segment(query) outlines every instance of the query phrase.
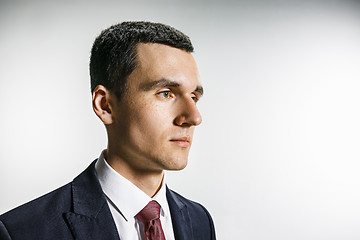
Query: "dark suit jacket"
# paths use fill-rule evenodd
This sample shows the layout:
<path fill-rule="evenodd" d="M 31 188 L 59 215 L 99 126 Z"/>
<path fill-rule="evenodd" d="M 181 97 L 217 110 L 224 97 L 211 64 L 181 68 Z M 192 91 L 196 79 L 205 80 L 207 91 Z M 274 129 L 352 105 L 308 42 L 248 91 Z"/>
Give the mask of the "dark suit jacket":
<path fill-rule="evenodd" d="M 102 190 L 96 174 L 94 161 L 88 168 L 70 183 L 58 189 L 8 212 L 0 216 L 0 240 L 14 240 L 71 239 L 87 240 L 96 239 L 114 240 L 119 239 L 118 233 L 104 194 Z M 170 209 L 175 237 L 178 240 L 206 240 L 215 239 L 215 234 L 213 222 L 210 215 L 206 209 L 199 204 L 186 199 L 178 194 L 167 188 L 166 194 Z"/>

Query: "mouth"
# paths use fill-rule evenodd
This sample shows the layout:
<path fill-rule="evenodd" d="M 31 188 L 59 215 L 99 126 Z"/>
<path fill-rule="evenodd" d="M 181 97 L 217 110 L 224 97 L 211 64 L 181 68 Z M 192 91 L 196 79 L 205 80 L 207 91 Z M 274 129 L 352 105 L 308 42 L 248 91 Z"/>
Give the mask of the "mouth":
<path fill-rule="evenodd" d="M 188 137 L 184 137 L 172 139 L 169 141 L 171 142 L 178 145 L 179 146 L 185 148 L 190 147 L 191 143 L 191 138 L 187 136 Z"/>

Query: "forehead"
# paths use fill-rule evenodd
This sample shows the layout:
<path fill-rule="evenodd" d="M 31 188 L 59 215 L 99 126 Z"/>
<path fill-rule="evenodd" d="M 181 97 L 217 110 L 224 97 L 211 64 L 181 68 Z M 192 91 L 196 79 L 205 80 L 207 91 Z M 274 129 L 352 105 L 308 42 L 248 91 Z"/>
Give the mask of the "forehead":
<path fill-rule="evenodd" d="M 157 81 L 162 79 L 166 79 L 178 82 L 185 86 L 192 87 L 200 85 L 199 75 L 197 65 L 194 58 L 191 53 L 185 51 L 177 48 L 155 43 L 139 43 L 137 46 L 137 66 L 133 72 L 129 77 L 140 84 L 145 81 Z"/>

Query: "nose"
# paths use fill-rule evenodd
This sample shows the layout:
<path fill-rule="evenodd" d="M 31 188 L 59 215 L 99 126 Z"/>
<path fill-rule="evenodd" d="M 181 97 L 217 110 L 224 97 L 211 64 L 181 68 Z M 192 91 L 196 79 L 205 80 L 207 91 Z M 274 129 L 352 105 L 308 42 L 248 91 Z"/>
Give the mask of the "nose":
<path fill-rule="evenodd" d="M 199 125 L 202 121 L 202 118 L 200 113 L 195 102 L 191 97 L 187 98 L 184 97 L 181 102 L 180 106 L 179 107 L 179 113 L 175 119 L 174 122 L 175 125 L 185 127 L 195 126 Z"/>

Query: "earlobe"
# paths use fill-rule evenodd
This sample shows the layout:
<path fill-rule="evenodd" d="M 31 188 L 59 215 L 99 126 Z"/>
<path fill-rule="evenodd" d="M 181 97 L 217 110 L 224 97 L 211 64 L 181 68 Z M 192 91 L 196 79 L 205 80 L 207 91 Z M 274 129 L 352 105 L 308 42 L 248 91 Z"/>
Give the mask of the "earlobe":
<path fill-rule="evenodd" d="M 95 113 L 105 125 L 112 124 L 113 122 L 112 114 L 112 110 L 110 102 L 110 92 L 104 86 L 100 85 L 98 85 L 95 89 L 92 94 L 92 101 L 93 109 Z"/>

